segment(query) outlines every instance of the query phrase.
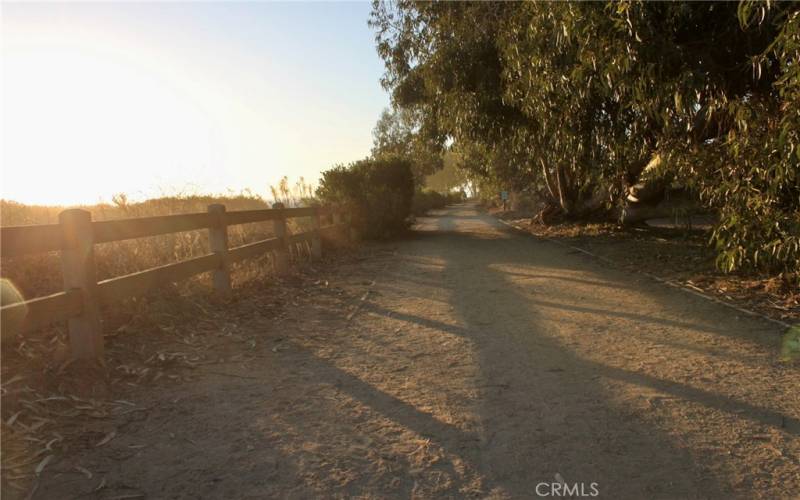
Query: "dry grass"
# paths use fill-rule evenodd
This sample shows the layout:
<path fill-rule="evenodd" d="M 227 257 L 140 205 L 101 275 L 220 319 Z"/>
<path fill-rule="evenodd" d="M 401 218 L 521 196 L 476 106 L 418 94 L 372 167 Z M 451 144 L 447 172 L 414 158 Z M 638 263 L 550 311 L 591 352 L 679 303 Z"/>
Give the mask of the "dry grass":
<path fill-rule="evenodd" d="M 213 295 L 207 273 L 178 284 L 165 284 L 143 297 L 134 297 L 104 309 L 102 316 L 106 352 L 102 363 L 72 363 L 65 323 L 56 323 L 46 329 L 22 335 L 2 345 L 2 365 L 0 369 L 0 425 L 3 438 L 0 465 L 2 472 L 2 490 L 11 498 L 23 498 L 35 493 L 40 475 L 45 469 L 59 468 L 59 473 L 84 475 L 91 480 L 92 472 L 79 467 L 71 469 L 58 461 L 66 451 L 87 442 L 96 448 L 114 439 L 114 430 L 105 430 L 98 435 L 89 429 L 108 427 L 110 421 L 125 415 L 139 416 L 148 409 L 131 404 L 127 395 L 160 384 L 178 383 L 192 378 L 192 372 L 199 366 L 228 363 L 239 358 L 224 354 L 242 343 L 249 351 L 255 348 L 253 335 L 243 336 L 237 324 L 255 319 L 280 319 L 284 308 L 296 302 L 296 296 L 305 290 L 292 285 L 301 276 L 315 276 L 320 264 L 297 266 L 290 277 L 275 278 L 271 254 L 236 264 L 232 270 L 233 293 L 225 298 Z M 95 245 L 99 281 L 208 253 L 207 231 L 201 230 Z M 174 196 L 132 203 L 124 196 L 115 196 L 113 203 L 79 207 L 91 211 L 95 221 L 164 215 L 206 212 L 208 204 L 221 203 L 230 211 L 270 208 L 271 202 L 248 193 L 234 196 Z M 0 277 L 9 280 L 24 298 L 38 297 L 63 289 L 59 253 L 52 253 L 0 259 Z M 4 226 L 56 223 L 64 207 L 32 206 L 0 200 L 0 223 Z M 229 227 L 229 245 L 233 247 L 273 236 L 272 221 Z M 285 180 L 272 190 L 274 199 L 288 206 L 313 203 L 311 188 L 302 181 L 292 186 Z M 286 222 L 291 233 L 310 230 L 310 218 L 296 218 Z M 306 243 L 291 248 L 294 261 L 305 261 L 310 257 Z M 325 245 L 339 246 L 342 242 L 325 238 Z M 248 304 L 247 314 L 242 314 L 242 304 Z"/>
<path fill-rule="evenodd" d="M 207 230 L 198 230 L 95 245 L 98 280 L 103 280 L 195 257 L 209 252 Z M 209 204 L 222 203 L 230 211 L 261 209 L 270 208 L 270 202 L 248 193 L 234 196 L 217 197 L 209 196 L 187 196 L 165 197 L 130 204 L 124 195 L 114 196 L 114 205 L 104 204 L 79 207 L 91 211 L 94 220 L 109 220 L 140 217 L 205 212 Z M 0 259 L 0 277 L 4 278 L 3 303 L 34 298 L 61 291 L 63 287 L 58 251 L 17 257 Z M 128 323 L 133 315 L 146 314 L 158 302 L 171 302 L 171 298 L 207 295 L 210 290 L 210 282 L 207 273 L 175 285 L 166 283 L 147 298 L 134 298 L 109 308 L 103 312 L 106 333 Z M 50 330 L 36 335 L 29 335 L 3 347 L 6 355 L 11 348 L 28 360 L 64 351 L 65 338 L 63 325 L 54 325 Z M 31 206 L 2 201 L 2 225 L 44 224 L 57 222 L 59 213 L 65 207 Z M 241 286 L 248 282 L 268 277 L 272 272 L 271 254 L 237 264 L 232 269 L 233 286 Z M 271 237 L 273 233 L 272 221 L 229 226 L 229 246 L 234 247 Z M 301 232 L 309 229 L 311 220 L 299 219 L 288 220 L 289 232 Z M 283 183 L 275 190 L 284 202 L 300 197 L 291 197 L 295 192 Z M 292 249 L 295 259 L 308 257 L 308 249 L 304 244 Z M 57 360 L 63 356 L 55 355 Z"/>
<path fill-rule="evenodd" d="M 132 240 L 100 244 L 95 247 L 98 276 L 101 280 L 183 260 L 208 253 L 208 244 L 206 230 L 170 234 Z M 124 195 L 114 196 L 114 204 L 101 204 L 77 207 L 91 211 L 94 220 L 111 220 L 151 216 L 206 212 L 209 204 L 223 203 L 229 211 L 263 209 L 271 207 L 266 200 L 248 193 L 222 197 L 206 196 L 178 196 L 158 198 L 131 204 Z M 3 258 L 0 264 L 0 276 L 10 281 L 25 299 L 57 292 L 62 289 L 59 257 L 57 252 L 11 258 Z M 24 205 L 14 202 L 2 201 L 0 207 L 0 224 L 4 226 L 57 223 L 59 214 L 65 207 Z M 231 248 L 272 236 L 272 221 L 229 227 L 229 239 Z M 278 199 L 285 202 L 292 198 L 293 191 L 284 182 L 275 191 Z M 289 221 L 290 231 L 305 231 L 309 224 L 307 220 L 293 219 Z"/>
<path fill-rule="evenodd" d="M 178 380 L 183 376 L 180 368 L 190 368 L 219 354 L 219 347 L 207 346 L 203 340 L 204 324 L 216 336 L 225 334 L 216 331 L 216 322 L 228 315 L 229 306 L 257 289 L 271 288 L 275 303 L 262 304 L 257 314 L 268 314 L 285 302 L 283 286 L 272 275 L 271 255 L 236 264 L 232 270 L 234 296 L 221 301 L 212 294 L 208 274 L 203 274 L 179 284 L 167 284 L 144 297 L 131 298 L 103 311 L 103 326 L 107 350 L 104 366 L 69 365 L 68 341 L 65 324 L 55 324 L 44 330 L 20 336 L 2 346 L 2 432 L 4 437 L 2 463 L 4 486 L 20 485 L 28 490 L 32 478 L 81 434 L 81 419 L 99 419 L 133 410 L 127 402 L 117 400 L 124 387 L 132 388 L 161 380 Z M 95 245 L 99 280 L 111 278 L 208 253 L 207 231 L 201 230 Z M 208 204 L 223 203 L 229 211 L 270 208 L 271 202 L 245 192 L 235 196 L 174 196 L 132 203 L 123 196 L 115 196 L 114 203 L 79 207 L 91 211 L 95 221 L 163 215 L 206 212 Z M 52 253 L 0 259 L 0 276 L 10 281 L 24 298 L 32 298 L 63 290 L 59 253 Z M 55 223 L 64 207 L 26 205 L 2 200 L 0 207 L 0 221 L 3 226 Z M 273 233 L 271 221 L 229 227 L 229 243 L 232 247 L 271 237 Z M 309 187 L 289 187 L 285 181 L 274 190 L 276 200 L 290 206 L 303 196 L 308 203 Z M 289 219 L 290 233 L 309 230 L 311 220 Z M 308 248 L 299 244 L 292 252 L 296 261 L 308 259 Z M 74 434 L 66 428 L 74 424 Z"/>

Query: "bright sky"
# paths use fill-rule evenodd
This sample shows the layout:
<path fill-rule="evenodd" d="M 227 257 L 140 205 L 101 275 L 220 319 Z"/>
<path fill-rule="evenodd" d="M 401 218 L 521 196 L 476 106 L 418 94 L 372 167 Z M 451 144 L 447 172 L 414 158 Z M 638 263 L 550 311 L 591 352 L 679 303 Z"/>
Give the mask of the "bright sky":
<path fill-rule="evenodd" d="M 383 70 L 367 23 L 370 3 L 100 3 L 2 4 L 2 198 L 28 203 L 49 204 L 92 203 L 123 191 L 135 199 L 182 191 L 219 193 L 247 188 L 262 195 L 284 175 L 316 182 L 320 172 L 337 163 L 355 161 L 370 153 L 372 128 L 389 99 L 378 83 Z"/>

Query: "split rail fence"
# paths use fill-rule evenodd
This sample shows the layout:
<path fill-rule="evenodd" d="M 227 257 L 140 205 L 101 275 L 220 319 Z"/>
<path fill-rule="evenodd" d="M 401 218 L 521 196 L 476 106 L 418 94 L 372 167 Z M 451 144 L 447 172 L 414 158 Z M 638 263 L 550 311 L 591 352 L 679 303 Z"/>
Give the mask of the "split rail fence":
<path fill-rule="evenodd" d="M 220 204 L 210 205 L 207 212 L 103 221 L 92 221 L 90 212 L 80 209 L 70 209 L 59 213 L 59 224 L 0 227 L 0 254 L 5 257 L 53 251 L 60 251 L 64 290 L 54 294 L 4 305 L 0 308 L 3 336 L 35 330 L 58 321 L 67 321 L 72 357 L 79 359 L 94 359 L 103 357 L 103 338 L 100 315 L 101 307 L 129 297 L 140 295 L 160 285 L 184 280 L 201 273 L 211 272 L 214 291 L 225 295 L 231 291 L 230 264 L 272 252 L 276 274 L 283 274 L 288 270 L 290 246 L 308 241 L 313 259 L 322 256 L 322 235 L 329 232 L 338 233 L 349 239 L 351 231 L 342 210 L 322 207 L 287 208 L 278 203 L 269 209 L 226 212 L 225 206 Z M 210 254 L 97 282 L 93 245 L 104 243 L 202 229 L 207 229 Z M 228 227 L 236 225 L 264 221 L 273 221 L 273 237 L 232 248 L 228 246 Z M 293 234 L 287 232 L 287 219 L 311 217 L 312 230 Z M 322 216 L 330 216 L 332 224 L 321 227 Z"/>

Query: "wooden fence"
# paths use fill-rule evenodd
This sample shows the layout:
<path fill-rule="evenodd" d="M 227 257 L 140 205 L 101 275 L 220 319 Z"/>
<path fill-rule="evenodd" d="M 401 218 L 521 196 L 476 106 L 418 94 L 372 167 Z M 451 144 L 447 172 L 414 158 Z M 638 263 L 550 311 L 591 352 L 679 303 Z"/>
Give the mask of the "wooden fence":
<path fill-rule="evenodd" d="M 217 204 L 208 206 L 208 212 L 104 221 L 92 221 L 90 212 L 78 208 L 60 212 L 58 224 L 6 227 L 0 228 L 0 253 L 3 257 L 58 250 L 61 256 L 64 291 L 47 296 L 3 305 L 0 311 L 4 339 L 10 334 L 34 330 L 58 321 L 67 320 L 72 356 L 79 359 L 101 358 L 103 354 L 103 339 L 100 317 L 100 307 L 122 299 L 142 294 L 159 285 L 180 281 L 201 273 L 211 272 L 214 291 L 223 295 L 231 292 L 230 264 L 272 252 L 276 274 L 286 273 L 289 263 L 289 249 L 294 243 L 309 242 L 313 259 L 322 256 L 322 234 L 326 232 L 342 232 L 347 239 L 351 233 L 341 211 L 329 208 L 284 208 L 282 204 L 276 204 L 270 209 L 227 212 L 224 205 Z M 94 244 L 132 239 L 207 228 L 210 254 L 98 282 L 96 278 Z M 273 221 L 273 237 L 233 248 L 228 247 L 228 226 L 262 221 Z M 310 216 L 313 229 L 291 235 L 287 230 L 287 219 Z M 321 227 L 322 215 L 331 215 L 332 225 Z"/>

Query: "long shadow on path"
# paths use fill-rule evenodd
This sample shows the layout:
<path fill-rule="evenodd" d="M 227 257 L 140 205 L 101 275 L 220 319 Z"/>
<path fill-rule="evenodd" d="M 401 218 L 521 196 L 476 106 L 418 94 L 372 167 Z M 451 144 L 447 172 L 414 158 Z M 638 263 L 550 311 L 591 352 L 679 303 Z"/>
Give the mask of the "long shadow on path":
<path fill-rule="evenodd" d="M 747 421 L 798 436 L 798 417 L 774 408 L 766 408 L 714 390 L 698 387 L 673 373 L 663 376 L 621 361 L 639 356 L 647 363 L 647 353 L 640 350 L 656 344 L 651 337 L 635 338 L 629 349 L 608 350 L 608 356 L 619 355 L 620 359 L 590 359 L 593 340 L 586 329 L 599 322 L 632 332 L 659 328 L 667 341 L 676 339 L 687 344 L 715 339 L 770 347 L 773 340 L 764 340 L 764 327 L 758 325 L 743 333 L 734 317 L 719 323 L 692 320 L 695 305 L 659 290 L 648 294 L 622 281 L 614 272 L 601 272 L 538 243 L 499 232 L 487 218 L 458 213 L 424 221 L 420 237 L 407 251 L 413 255 L 445 262 L 440 279 L 451 292 L 451 303 L 461 323 L 457 325 L 371 305 L 371 311 L 471 339 L 478 356 L 484 385 L 494 387 L 477 401 L 483 424 L 482 443 L 466 455 L 486 473 L 487 488 L 498 494 L 521 498 L 533 496 L 536 483 L 554 480 L 556 472 L 568 482 L 599 483 L 602 495 L 614 498 L 723 496 L 732 494 L 731 486 L 706 470 L 725 468 L 726 453 L 698 453 L 679 443 L 674 434 L 636 410 L 625 405 L 627 392 L 662 393 L 689 407 L 717 411 L 738 422 Z M 543 277 L 537 286 L 527 284 L 500 270 L 502 266 L 515 268 L 517 274 Z M 621 398 L 613 383 L 625 387 Z M 553 285 L 558 280 L 566 280 L 565 286 Z M 701 348 L 693 354 L 704 356 Z"/>

